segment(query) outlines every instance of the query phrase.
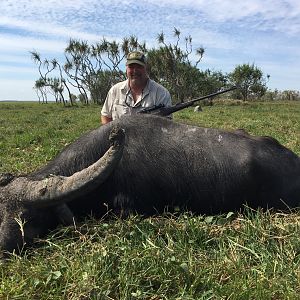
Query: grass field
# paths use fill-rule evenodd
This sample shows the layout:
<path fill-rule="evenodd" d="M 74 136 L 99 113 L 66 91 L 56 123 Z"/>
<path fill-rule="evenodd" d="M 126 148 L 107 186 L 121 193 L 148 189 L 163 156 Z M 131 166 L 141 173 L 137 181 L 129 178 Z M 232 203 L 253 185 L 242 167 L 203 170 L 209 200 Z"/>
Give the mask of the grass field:
<path fill-rule="evenodd" d="M 36 242 L 38 247 L 24 251 L 20 256 L 13 254 L 9 260 L 0 262 L 0 299 L 186 299 L 300 299 L 300 212 L 294 212 L 289 214 L 255 211 L 249 210 L 243 214 L 236 213 L 214 216 L 194 216 L 187 213 L 178 216 L 166 215 L 144 219 L 138 216 L 133 216 L 126 220 L 99 221 L 88 219 L 84 223 L 65 228 L 61 228 Z M 63 108 L 54 104 L 42 105 L 35 103 L 0 103 L 0 172 L 27 173 L 43 165 L 52 158 L 66 145 L 88 130 L 99 126 L 99 106 Z M 190 109 L 174 114 L 174 119 L 181 122 L 204 126 L 230 129 L 243 128 L 252 134 L 273 136 L 300 156 L 300 102 L 248 103 L 229 102 L 211 107 L 204 107 L 202 112 L 196 114 Z"/>

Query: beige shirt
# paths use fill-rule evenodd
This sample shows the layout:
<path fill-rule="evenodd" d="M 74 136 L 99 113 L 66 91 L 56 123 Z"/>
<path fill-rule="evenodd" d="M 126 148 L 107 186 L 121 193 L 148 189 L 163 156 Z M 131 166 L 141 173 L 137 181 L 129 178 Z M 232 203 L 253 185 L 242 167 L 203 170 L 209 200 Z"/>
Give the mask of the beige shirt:
<path fill-rule="evenodd" d="M 163 105 L 167 107 L 171 105 L 171 97 L 169 91 L 161 85 L 150 79 L 149 79 L 147 84 L 141 95 L 140 99 L 135 103 L 131 94 L 128 82 L 128 80 L 118 83 L 112 87 L 108 93 L 101 112 L 102 115 L 113 119 L 117 119 L 125 114 L 130 115 L 138 113 L 142 108 Z"/>

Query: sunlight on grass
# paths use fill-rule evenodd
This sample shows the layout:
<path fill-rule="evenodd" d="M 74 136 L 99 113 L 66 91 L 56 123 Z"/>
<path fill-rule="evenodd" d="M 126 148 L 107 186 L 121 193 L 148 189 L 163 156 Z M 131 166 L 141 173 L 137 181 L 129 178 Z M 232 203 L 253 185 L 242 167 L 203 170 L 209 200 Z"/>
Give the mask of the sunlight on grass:
<path fill-rule="evenodd" d="M 200 299 L 203 294 L 216 299 L 290 299 L 296 297 L 300 287 L 299 266 L 299 239 L 300 217 L 296 214 L 282 214 L 253 212 L 243 215 L 238 214 L 233 217 L 219 216 L 212 217 L 207 223 L 207 217 L 184 214 L 176 217 L 171 215 L 143 219 L 133 216 L 126 220 L 115 219 L 108 223 L 89 220 L 84 224 L 62 229 L 55 232 L 45 240 L 41 240 L 38 248 L 29 250 L 20 257 L 14 256 L 1 267 L 3 281 L 1 286 L 2 296 L 12 298 L 17 295 L 30 298 L 41 295 L 56 298 L 78 299 L 82 297 L 88 299 L 147 299 Z M 13 289 L 13 282 L 18 282 L 18 287 Z"/>

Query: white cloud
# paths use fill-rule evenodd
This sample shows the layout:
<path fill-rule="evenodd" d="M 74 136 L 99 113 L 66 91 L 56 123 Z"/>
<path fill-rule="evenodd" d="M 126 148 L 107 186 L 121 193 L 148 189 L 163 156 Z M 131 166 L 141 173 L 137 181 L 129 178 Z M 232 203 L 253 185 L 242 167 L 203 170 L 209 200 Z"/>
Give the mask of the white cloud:
<path fill-rule="evenodd" d="M 11 74 L 10 73 L 16 74 L 19 76 L 22 74 L 31 75 L 35 75 L 36 77 L 38 76 L 38 72 L 37 68 L 33 66 L 32 67 L 28 67 L 10 66 L 0 66 L 0 73 L 6 74 L 7 76 Z"/>
<path fill-rule="evenodd" d="M 57 25 L 54 23 L 46 23 L 42 21 L 26 21 L 13 18 L 5 17 L 0 18 L 0 25 L 15 29 L 20 29 L 28 31 L 28 35 L 33 34 L 38 34 L 49 35 L 53 37 L 57 37 L 61 40 L 62 39 L 68 40 L 70 37 L 85 40 L 94 41 L 99 40 L 99 36 L 95 34 L 92 34 L 75 30 L 65 25 Z"/>
<path fill-rule="evenodd" d="M 222 23 L 231 22 L 236 22 L 236 26 L 240 27 L 255 28 L 259 30 L 272 30 L 294 35 L 300 34 L 300 4 L 298 0 L 288 0 L 284 1 L 280 0 L 246 0 L 242 1 L 222 0 L 213 0 L 209 1 L 203 0 L 177 0 L 175 4 L 172 0 L 153 0 L 150 2 L 165 6 L 168 5 L 193 8 L 195 12 L 200 12 L 203 17 L 213 23 L 216 22 Z"/>
<path fill-rule="evenodd" d="M 270 29 L 289 32 L 295 34 L 300 32 L 300 6 L 299 1 L 293 0 L 288 0 L 284 1 L 280 0 L 247 0 L 241 1 L 223 0 L 179 0 L 175 2 L 172 0 L 162 0 L 140 1 L 138 4 L 135 0 L 124 1 L 106 0 L 105 2 L 96 0 L 81 1 L 64 0 L 66 1 L 56 0 L 43 1 L 35 0 L 2 0 L 0 4 L 0 10 L 4 17 L 19 20 L 13 24 L 8 20 L 1 20 L 2 24 L 6 23 L 12 25 L 24 27 L 30 27 L 30 23 L 34 24 L 31 20 L 36 20 L 36 24 L 43 24 L 43 26 L 35 27 L 38 32 L 46 30 L 50 33 L 65 36 L 71 36 L 73 29 L 75 34 L 81 34 L 83 24 L 87 28 L 86 24 L 92 24 L 97 29 L 106 29 L 100 24 L 108 24 L 108 26 L 113 26 L 109 22 L 110 17 L 115 17 L 113 21 L 117 23 L 122 19 L 122 15 L 127 14 L 133 7 L 143 9 L 150 15 L 155 6 L 163 6 L 164 10 L 157 9 L 157 12 L 172 18 L 172 13 L 178 14 L 177 9 L 183 8 L 188 9 L 192 9 L 194 13 L 199 13 L 212 22 L 217 22 L 224 23 L 230 21 L 240 22 L 239 26 L 247 26 L 254 27 L 258 25 L 262 29 Z M 138 13 L 134 18 L 134 22 L 128 20 L 123 24 L 129 28 L 135 23 L 142 23 L 146 21 L 143 17 L 140 21 Z M 97 19 L 101 22 L 92 23 Z M 152 22 L 152 26 L 158 25 Z M 186 15 L 187 21 L 190 16 Z M 92 35 L 89 39 L 95 38 Z M 104 23 L 107 18 L 108 22 Z"/>
<path fill-rule="evenodd" d="M 32 80 L 16 79 L 1 79 L 0 82 L 1 95 L 0 100 L 20 100 L 24 101 L 29 100 L 37 100 L 37 97 L 33 89 L 34 82 Z"/>
<path fill-rule="evenodd" d="M 94 0 L 46 0 L 0 0 L 0 25 L 1 29 L 0 38 L 0 78 L 6 78 L 16 73 L 16 78 L 27 77 L 23 86 L 28 85 L 27 91 L 31 91 L 34 80 L 38 77 L 36 67 L 31 60 L 29 51 L 37 50 L 44 58 L 61 58 L 70 37 L 85 40 L 91 43 L 101 40 L 103 36 L 110 40 L 120 41 L 124 36 L 135 35 L 141 40 L 145 40 L 150 47 L 158 45 L 154 38 L 162 31 L 166 34 L 168 41 L 172 42 L 172 32 L 174 26 L 182 31 L 182 37 L 191 34 L 194 48 L 202 46 L 206 49 L 203 60 L 200 64 L 200 68 L 209 68 L 226 72 L 231 71 L 234 66 L 241 63 L 258 62 L 263 71 L 271 74 L 271 78 L 283 87 L 288 86 L 292 83 L 295 89 L 299 89 L 299 53 L 300 41 L 298 37 L 300 33 L 300 2 L 296 0 L 246 0 L 242 1 L 222 0 L 179 0 L 175 2 L 171 0 L 142 0 L 138 1 L 132 0 L 108 0 L 104 1 Z M 0 82 L 2 87 L 11 89 L 12 94 L 16 93 L 12 83 L 5 86 Z M 279 74 L 283 68 L 278 64 L 290 66 L 284 70 L 288 74 Z M 289 75 L 298 79 L 285 80 Z M 0 100 L 4 92 L 0 90 Z"/>
<path fill-rule="evenodd" d="M 29 51 L 37 50 L 38 52 L 43 51 L 47 52 L 62 53 L 64 48 L 66 47 L 66 43 L 60 42 L 62 41 L 43 40 L 35 38 L 15 36 L 9 35 L 0 35 L 1 52 L 6 51 L 11 54 L 14 53 L 21 53 L 29 55 Z"/>

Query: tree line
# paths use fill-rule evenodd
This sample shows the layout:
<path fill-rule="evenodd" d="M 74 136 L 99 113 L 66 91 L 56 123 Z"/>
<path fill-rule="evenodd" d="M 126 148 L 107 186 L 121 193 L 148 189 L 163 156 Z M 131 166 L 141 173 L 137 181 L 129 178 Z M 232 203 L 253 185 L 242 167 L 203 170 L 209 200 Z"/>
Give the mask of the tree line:
<path fill-rule="evenodd" d="M 125 66 L 126 55 L 130 52 L 137 50 L 146 53 L 148 61 L 148 72 L 150 77 L 167 88 L 170 92 L 174 103 L 212 93 L 222 88 L 238 85 L 240 88 L 231 93 L 230 98 L 246 100 L 261 98 L 268 92 L 267 83 L 270 76 L 265 76 L 261 70 L 253 64 L 246 64 L 238 65 L 230 74 L 224 74 L 220 71 L 200 70 L 198 66 L 205 52 L 204 47 L 199 47 L 194 50 L 191 36 L 182 37 L 181 32 L 174 27 L 174 42 L 167 42 L 164 33 L 157 34 L 157 47 L 148 48 L 145 42 L 140 42 L 136 36 L 125 37 L 121 42 L 109 41 L 104 37 L 94 45 L 82 40 L 70 39 L 64 51 L 64 61 L 60 62 L 56 59 L 43 59 L 37 51 L 31 51 L 31 57 L 37 66 L 40 77 L 35 81 L 34 87 L 40 102 L 47 103 L 49 95 L 54 95 L 56 102 L 67 103 L 72 105 L 77 101 L 87 104 L 92 103 L 102 104 L 109 90 L 113 84 L 126 79 Z"/>

